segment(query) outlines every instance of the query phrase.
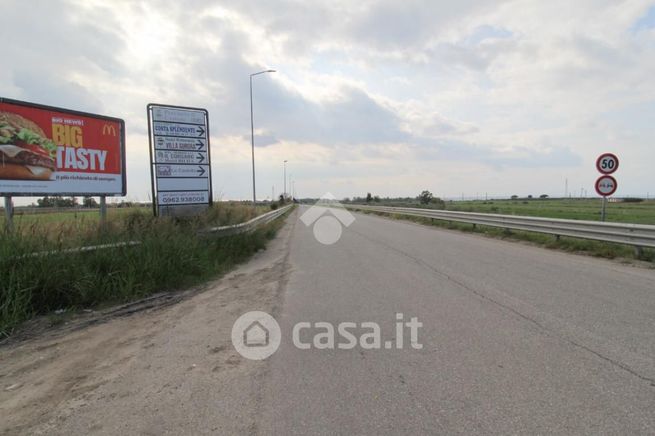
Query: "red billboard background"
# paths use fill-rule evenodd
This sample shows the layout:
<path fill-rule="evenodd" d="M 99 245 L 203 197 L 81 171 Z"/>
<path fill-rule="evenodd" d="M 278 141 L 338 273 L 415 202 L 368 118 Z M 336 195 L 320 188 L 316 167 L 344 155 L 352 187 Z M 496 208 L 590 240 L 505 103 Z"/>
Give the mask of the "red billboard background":
<path fill-rule="evenodd" d="M 45 137 L 57 145 L 54 157 L 56 168 L 51 179 L 44 182 L 30 184 L 27 180 L 18 183 L 11 180 L 0 180 L 0 192 L 6 195 L 35 195 L 52 194 L 56 184 L 57 193 L 66 194 L 125 195 L 124 122 L 120 119 L 5 99 L 0 98 L 0 114 L 3 112 L 18 115 L 34 123 L 43 130 Z M 99 176 L 90 178 L 89 174 Z M 12 191 L 14 185 L 17 189 Z"/>

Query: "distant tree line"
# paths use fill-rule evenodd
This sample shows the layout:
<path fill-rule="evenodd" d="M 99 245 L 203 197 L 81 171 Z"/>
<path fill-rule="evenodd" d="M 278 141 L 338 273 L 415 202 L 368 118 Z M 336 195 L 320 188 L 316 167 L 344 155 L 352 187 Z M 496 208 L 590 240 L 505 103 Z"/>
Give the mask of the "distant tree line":
<path fill-rule="evenodd" d="M 46 196 L 42 198 L 37 200 L 37 206 L 44 208 L 72 208 L 80 206 L 76 197 L 50 196 Z M 82 206 L 86 208 L 96 208 L 99 206 L 96 200 L 92 197 L 84 197 L 82 202 Z"/>
<path fill-rule="evenodd" d="M 363 197 L 344 198 L 342 201 L 345 203 L 353 203 L 357 204 L 366 203 L 382 203 L 394 205 L 407 205 L 409 206 L 419 204 L 432 208 L 441 209 L 445 208 L 445 203 L 441 198 L 435 197 L 429 190 L 424 190 L 416 197 L 399 197 L 395 198 L 387 197 L 382 198 L 369 192 Z"/>

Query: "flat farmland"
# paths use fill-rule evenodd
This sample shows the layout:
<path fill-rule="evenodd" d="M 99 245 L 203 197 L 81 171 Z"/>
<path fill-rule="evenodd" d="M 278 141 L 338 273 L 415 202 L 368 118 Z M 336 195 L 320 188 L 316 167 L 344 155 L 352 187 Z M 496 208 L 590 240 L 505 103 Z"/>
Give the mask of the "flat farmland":
<path fill-rule="evenodd" d="M 601 199 L 518 199 L 516 200 L 487 200 L 446 202 L 446 210 L 514 215 L 535 216 L 553 218 L 597 221 L 600 220 Z M 645 224 L 655 225 L 655 200 L 647 200 L 638 203 L 626 202 L 609 202 L 607 206 L 607 221 L 614 222 Z"/>

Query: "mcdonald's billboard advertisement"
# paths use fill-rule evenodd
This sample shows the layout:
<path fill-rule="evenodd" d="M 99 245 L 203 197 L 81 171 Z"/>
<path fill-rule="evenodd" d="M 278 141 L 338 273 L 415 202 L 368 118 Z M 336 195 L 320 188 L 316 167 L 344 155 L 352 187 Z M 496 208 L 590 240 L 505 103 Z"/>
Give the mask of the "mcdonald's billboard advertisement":
<path fill-rule="evenodd" d="M 8 196 L 79 195 L 126 195 L 125 145 L 125 132 L 124 121 L 120 119 L 30 103 L 0 98 L 0 195 Z"/>

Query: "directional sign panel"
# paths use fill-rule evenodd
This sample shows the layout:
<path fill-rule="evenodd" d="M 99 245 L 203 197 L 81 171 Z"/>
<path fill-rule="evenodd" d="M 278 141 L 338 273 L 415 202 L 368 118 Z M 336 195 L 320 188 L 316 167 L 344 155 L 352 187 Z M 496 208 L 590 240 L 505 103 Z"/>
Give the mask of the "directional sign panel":
<path fill-rule="evenodd" d="M 155 149 L 160 150 L 169 150 L 192 151 L 207 151 L 207 140 L 199 138 L 195 139 L 191 138 L 181 138 L 158 136 L 155 140 Z"/>
<path fill-rule="evenodd" d="M 155 136 L 177 137 L 194 138 L 205 138 L 206 130 L 206 126 L 186 124 L 163 122 L 153 122 L 153 132 Z"/>
<path fill-rule="evenodd" d="M 207 161 L 207 153 L 203 152 L 172 151 L 162 150 L 155 150 L 155 162 L 158 164 L 172 164 L 176 163 L 189 164 L 205 164 Z"/>
<path fill-rule="evenodd" d="M 150 104 L 148 110 L 152 183 L 155 215 L 186 215 L 199 213 L 212 203 L 210 147 L 209 138 L 208 112 L 204 109 Z"/>
<path fill-rule="evenodd" d="M 178 164 L 174 165 L 164 164 L 156 165 L 156 177 L 161 178 L 209 178 L 209 165 L 182 165 Z"/>
<path fill-rule="evenodd" d="M 204 125 L 206 121 L 206 110 L 189 110 L 185 108 L 181 108 L 158 105 L 152 105 L 152 119 L 155 121 Z"/>
<path fill-rule="evenodd" d="M 158 186 L 159 192 L 174 191 L 190 190 L 207 191 L 209 188 L 208 178 L 162 178 L 158 180 Z"/>

